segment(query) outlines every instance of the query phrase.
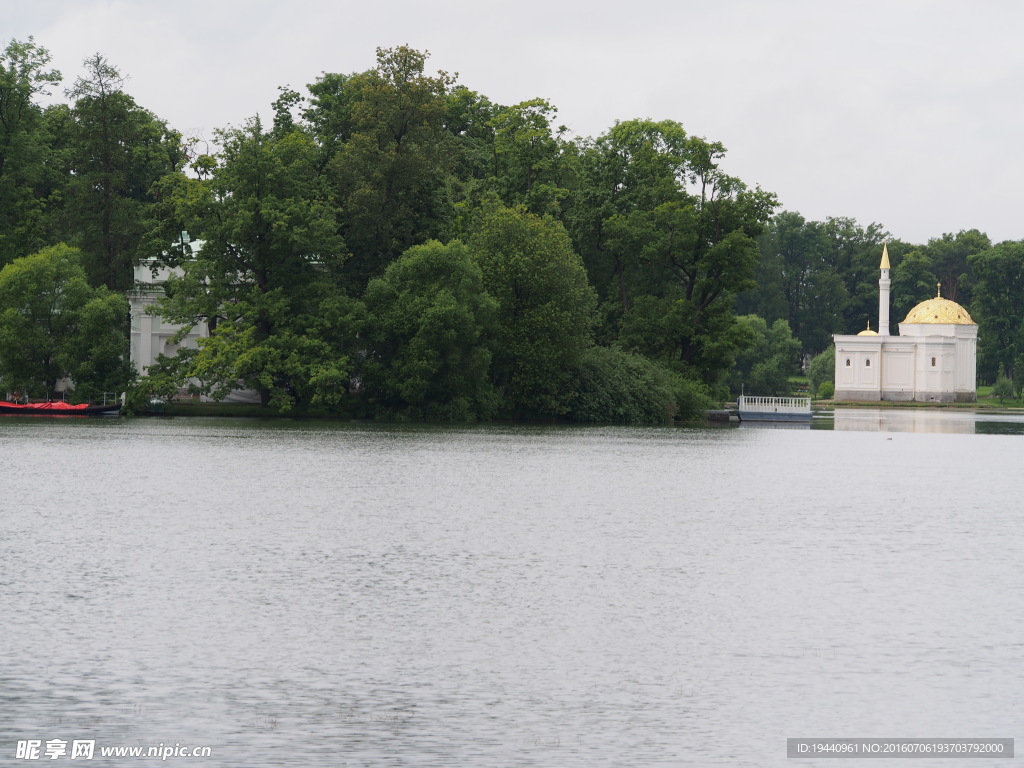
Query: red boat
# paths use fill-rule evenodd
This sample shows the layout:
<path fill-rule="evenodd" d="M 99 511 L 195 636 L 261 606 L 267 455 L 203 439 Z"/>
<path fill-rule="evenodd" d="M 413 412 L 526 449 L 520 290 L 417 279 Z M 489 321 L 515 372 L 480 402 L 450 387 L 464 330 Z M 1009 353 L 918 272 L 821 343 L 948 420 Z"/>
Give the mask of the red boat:
<path fill-rule="evenodd" d="M 35 415 L 80 415 L 113 414 L 118 413 L 121 407 L 120 402 L 106 405 L 72 404 L 60 401 L 53 402 L 19 403 L 0 401 L 0 414 Z"/>

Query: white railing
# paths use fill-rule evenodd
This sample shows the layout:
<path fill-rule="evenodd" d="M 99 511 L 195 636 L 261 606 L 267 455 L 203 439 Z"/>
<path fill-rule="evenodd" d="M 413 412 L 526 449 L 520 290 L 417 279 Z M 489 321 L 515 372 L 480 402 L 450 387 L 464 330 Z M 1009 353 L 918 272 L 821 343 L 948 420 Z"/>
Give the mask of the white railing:
<path fill-rule="evenodd" d="M 745 396 L 740 396 L 738 404 L 740 413 L 747 412 L 801 413 L 810 413 L 811 407 L 811 398 Z"/>

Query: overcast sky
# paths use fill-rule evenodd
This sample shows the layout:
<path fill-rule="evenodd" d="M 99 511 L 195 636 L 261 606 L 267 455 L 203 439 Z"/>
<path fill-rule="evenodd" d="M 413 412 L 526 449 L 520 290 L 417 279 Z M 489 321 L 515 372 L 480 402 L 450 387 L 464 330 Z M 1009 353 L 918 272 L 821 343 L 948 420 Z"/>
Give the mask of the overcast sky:
<path fill-rule="evenodd" d="M 49 49 L 68 86 L 83 72 L 82 60 L 98 51 L 130 78 L 125 88 L 138 102 L 187 135 L 211 136 L 214 128 L 240 124 L 255 113 L 267 114 L 281 84 L 301 90 L 325 71 L 349 73 L 373 67 L 376 48 L 406 44 L 431 53 L 427 68 L 459 73 L 459 82 L 504 105 L 542 96 L 559 108 L 559 121 L 580 136 L 599 136 L 619 119 L 676 119 L 689 133 L 725 143 L 727 172 L 776 193 L 785 208 L 815 220 L 838 215 L 883 224 L 895 237 L 921 243 L 945 233 L 978 227 L 996 241 L 1024 238 L 1024 157 L 1021 146 L 1024 74 L 1024 4 L 1013 0 L 856 0 L 635 0 L 625 3 L 534 0 L 494 3 L 484 0 L 387 0 L 377 3 L 340 0 L 176 0 L 3 0 L 0 33 L 7 40 L 29 38 Z"/>

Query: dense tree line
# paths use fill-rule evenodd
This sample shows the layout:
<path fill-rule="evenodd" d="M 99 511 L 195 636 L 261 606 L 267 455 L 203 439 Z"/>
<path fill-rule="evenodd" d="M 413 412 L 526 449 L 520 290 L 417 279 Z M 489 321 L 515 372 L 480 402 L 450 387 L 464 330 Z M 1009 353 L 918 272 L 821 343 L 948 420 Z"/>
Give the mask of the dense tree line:
<path fill-rule="evenodd" d="M 0 64 L 0 376 L 7 389 L 45 391 L 56 377 L 72 376 L 83 396 L 102 388 L 131 385 L 140 397 L 166 396 L 186 388 L 219 397 L 238 387 L 257 389 L 266 405 L 278 410 L 417 419 L 560 418 L 593 421 L 660 421 L 695 412 L 739 389 L 784 392 L 802 357 L 826 350 L 832 333 L 857 331 L 875 314 L 882 227 L 838 218 L 816 223 L 779 209 L 775 196 L 722 171 L 723 145 L 688 134 L 677 121 L 623 120 L 596 138 L 572 138 L 557 123 L 557 108 L 541 98 L 500 106 L 443 72 L 428 74 L 425 54 L 405 47 L 379 51 L 374 68 L 353 74 L 324 73 L 303 92 L 282 88 L 269 126 L 257 118 L 219 131 L 208 155 L 126 94 L 121 73 L 100 55 L 90 58 L 60 104 L 43 107 L 41 98 L 62 82 L 46 51 L 30 41 L 9 43 Z M 975 313 L 982 325 L 982 375 L 1024 373 L 1024 340 L 1007 298 L 1024 262 L 1021 243 L 992 244 L 973 230 L 916 246 L 892 240 L 894 317 L 930 295 L 935 282 Z M 160 361 L 134 384 L 128 367 L 112 364 L 110 348 L 127 350 L 127 312 L 114 301 L 132 287 L 134 264 L 151 257 L 179 270 L 158 310 L 186 327 L 207 322 L 212 334 L 197 348 Z M 92 318 L 66 331 L 27 306 L 27 294 L 3 286 L 25 278 L 31 263 L 40 282 L 48 269 L 73 276 L 79 310 L 53 306 L 51 315 Z M 93 370 L 71 359 L 32 369 L 12 344 L 30 337 L 27 322 L 102 362 Z M 194 249 L 184 231 L 203 243 Z"/>

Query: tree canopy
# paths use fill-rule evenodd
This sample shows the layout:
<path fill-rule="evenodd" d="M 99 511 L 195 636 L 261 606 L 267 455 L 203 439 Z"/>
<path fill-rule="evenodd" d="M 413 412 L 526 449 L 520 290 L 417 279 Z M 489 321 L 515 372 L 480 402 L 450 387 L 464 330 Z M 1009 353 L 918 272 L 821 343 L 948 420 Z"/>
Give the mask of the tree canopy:
<path fill-rule="evenodd" d="M 1018 243 L 993 244 L 978 229 L 942 234 L 920 245 L 897 240 L 879 223 L 862 224 L 840 215 L 816 222 L 780 208 L 775 196 L 726 171 L 727 152 L 720 142 L 691 133 L 676 119 L 623 119 L 595 138 L 575 137 L 559 123 L 557 105 L 539 97 L 501 105 L 446 72 L 429 72 L 429 53 L 404 46 L 378 49 L 372 67 L 360 72 L 323 72 L 303 90 L 281 87 L 267 124 L 259 117 L 218 130 L 205 153 L 132 97 L 120 69 L 99 53 L 89 57 L 59 103 L 47 103 L 61 82 L 46 50 L 32 41 L 11 41 L 0 56 L 0 268 L 58 247 L 84 276 L 84 287 L 110 292 L 71 328 L 56 316 L 49 325 L 71 338 L 88 326 L 128 356 L 128 318 L 114 299 L 132 289 L 134 270 L 143 260 L 176 268 L 158 312 L 188 328 L 204 322 L 210 331 L 197 347 L 158 364 L 147 381 L 163 393 L 186 387 L 216 398 L 250 387 L 273 409 L 397 418 L 539 418 L 641 420 L 698 410 L 709 394 L 723 400 L 740 385 L 781 392 L 800 364 L 830 347 L 832 334 L 856 332 L 877 314 L 878 265 L 883 241 L 892 260 L 892 326 L 941 281 L 944 295 L 965 305 L 980 324 L 980 377 L 991 381 L 1000 373 L 1024 382 L 1024 352 L 1013 295 Z M 0 355 L 24 373 L 8 379 L 38 389 L 61 371 L 88 392 L 92 381 L 119 381 L 109 350 L 96 371 L 18 351 L 18 333 L 36 332 L 28 326 L 7 336 Z M 27 307 L 12 288 L 1 308 L 13 329 Z"/>

